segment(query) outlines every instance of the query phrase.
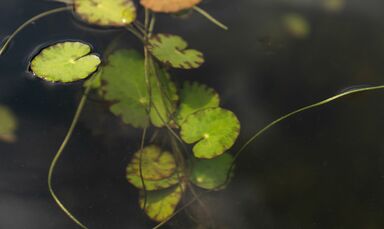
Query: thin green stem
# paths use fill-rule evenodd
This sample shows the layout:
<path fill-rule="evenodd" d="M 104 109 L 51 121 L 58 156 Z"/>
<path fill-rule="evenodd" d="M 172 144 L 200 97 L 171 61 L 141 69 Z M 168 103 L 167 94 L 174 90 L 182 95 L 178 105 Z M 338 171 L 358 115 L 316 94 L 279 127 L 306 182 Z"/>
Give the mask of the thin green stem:
<path fill-rule="evenodd" d="M 16 29 L 6 40 L 0 50 L 0 56 L 3 55 L 3 54 L 11 42 L 17 34 L 30 24 L 39 19 L 53 14 L 69 10 L 73 9 L 72 8 L 72 6 L 64 6 L 66 7 L 62 7 L 54 9 L 47 11 L 35 16 L 28 20 Z"/>
<path fill-rule="evenodd" d="M 277 119 L 266 126 L 253 135 L 237 152 L 234 157 L 234 161 L 236 161 L 240 154 L 255 140 L 261 135 L 272 127 L 281 122 L 295 115 L 300 113 L 320 106 L 325 105 L 338 99 L 346 96 L 349 95 L 363 92 L 384 89 L 384 85 L 379 85 L 381 86 L 368 87 L 351 90 L 345 92 L 326 99 L 321 101 L 301 108 L 287 114 Z"/>
<path fill-rule="evenodd" d="M 201 8 L 197 6 L 194 6 L 193 9 L 197 12 L 201 14 L 201 15 L 205 17 L 210 21 L 219 27 L 225 30 L 228 30 L 228 27 L 216 19 L 207 12 Z"/>
<path fill-rule="evenodd" d="M 129 26 L 124 27 L 135 36 L 142 42 L 144 43 L 145 39 L 144 38 L 132 25 L 127 25 Z"/>
<path fill-rule="evenodd" d="M 86 103 L 88 95 L 92 87 L 88 86 L 85 90 L 80 102 L 77 108 L 76 112 L 69 129 L 60 147 L 56 153 L 53 159 L 49 168 L 48 177 L 48 185 L 49 191 L 52 197 L 61 210 L 74 222 L 80 227 L 84 229 L 88 229 L 85 225 L 80 222 L 64 205 L 60 200 L 53 189 L 52 182 L 53 173 L 58 161 L 60 158 L 71 137 L 76 126 L 79 120 L 81 114 Z"/>
<path fill-rule="evenodd" d="M 140 155 L 139 162 L 140 160 L 139 166 L 139 170 L 141 182 L 143 187 L 144 197 L 144 202 L 143 207 L 144 211 L 146 209 L 147 201 L 147 191 L 144 176 L 143 177 L 142 160 L 144 147 L 146 136 L 147 131 L 147 127 L 145 127 L 143 131 L 142 136 L 140 148 Z"/>

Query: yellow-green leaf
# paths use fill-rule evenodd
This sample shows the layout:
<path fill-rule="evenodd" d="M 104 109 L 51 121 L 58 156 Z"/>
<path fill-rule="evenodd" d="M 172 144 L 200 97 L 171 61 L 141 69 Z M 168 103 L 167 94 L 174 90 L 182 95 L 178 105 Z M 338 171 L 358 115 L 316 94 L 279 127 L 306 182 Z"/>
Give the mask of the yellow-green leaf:
<path fill-rule="evenodd" d="M 132 23 L 136 18 L 136 9 L 134 4 L 132 0 L 74 0 L 74 10 L 77 15 L 83 20 L 91 24 L 102 26 L 112 26 L 123 27 L 128 25 Z"/>
<path fill-rule="evenodd" d="M 149 39 L 148 49 L 157 59 L 165 64 L 170 66 L 174 68 L 189 69 L 198 68 L 204 63 L 204 59 L 203 54 L 199 51 L 192 49 L 187 49 L 188 45 L 184 39 L 179 36 L 167 34 L 156 34 Z"/>
<path fill-rule="evenodd" d="M 177 185 L 177 186 L 162 190 L 156 191 L 151 191 L 147 192 L 146 206 L 144 206 L 145 200 L 144 190 L 140 192 L 140 197 L 139 202 L 140 206 L 152 220 L 159 222 L 163 221 L 169 218 L 174 213 L 176 208 L 180 201 L 183 193 L 183 189 L 181 185 Z"/>
<path fill-rule="evenodd" d="M 65 83 L 77 81 L 86 78 L 98 69 L 97 68 L 101 62 L 100 58 L 96 55 L 90 53 L 92 48 L 87 44 L 79 42 L 64 42 L 55 44 L 44 49 L 36 56 L 31 60 L 31 71 L 38 77 L 51 82 L 61 82 Z"/>
<path fill-rule="evenodd" d="M 8 108 L 4 106 L 0 105 L 0 141 L 11 143 L 16 141 L 16 137 L 15 132 L 17 128 L 18 124 L 18 122 L 15 116 L 12 111 Z"/>

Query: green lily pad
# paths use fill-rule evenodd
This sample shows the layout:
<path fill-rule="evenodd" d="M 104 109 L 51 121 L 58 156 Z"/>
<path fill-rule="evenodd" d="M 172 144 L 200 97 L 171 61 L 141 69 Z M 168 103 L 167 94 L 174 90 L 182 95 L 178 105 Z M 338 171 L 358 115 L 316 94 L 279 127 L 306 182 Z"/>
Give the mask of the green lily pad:
<path fill-rule="evenodd" d="M 179 173 L 174 173 L 171 177 L 159 180 L 144 180 L 145 189 L 149 191 L 160 190 L 168 188 L 174 185 L 179 183 L 180 181 L 181 174 Z M 126 177 L 129 183 L 133 185 L 136 188 L 140 189 L 144 189 L 143 183 L 140 176 L 138 176 L 135 174 L 128 171 Z"/>
<path fill-rule="evenodd" d="M 219 106 L 220 100 L 219 95 L 212 89 L 207 87 L 207 86 L 196 83 L 185 82 L 180 92 L 180 105 L 177 114 L 177 119 L 178 123 L 182 123 L 189 115 L 201 110 L 208 108 L 213 108 Z"/>
<path fill-rule="evenodd" d="M 132 23 L 136 18 L 136 8 L 132 0 L 74 0 L 74 12 L 83 20 L 91 24 L 102 26 L 110 26 L 123 27 L 128 25 Z"/>
<path fill-rule="evenodd" d="M 167 219 L 172 216 L 174 212 L 182 197 L 183 189 L 180 185 L 173 187 L 164 190 L 154 191 L 147 192 L 146 199 L 146 204 L 145 199 L 144 191 L 140 191 L 139 205 L 146 213 L 151 219 L 157 222 L 161 222 Z"/>
<path fill-rule="evenodd" d="M 15 116 L 12 112 L 11 110 L 4 106 L 0 105 L 0 141 L 11 143 L 16 141 L 16 137 L 15 132 L 18 126 L 18 122 Z"/>
<path fill-rule="evenodd" d="M 240 128 L 240 124 L 236 116 L 230 111 L 220 108 L 207 108 L 209 109 L 202 110 L 188 116 L 184 123 L 181 124 L 181 138 L 188 144 L 196 143 L 193 148 L 194 155 L 198 158 L 203 158 L 210 159 L 218 156 L 222 154 L 227 150 L 232 147 L 239 134 Z"/>
<path fill-rule="evenodd" d="M 204 61 L 204 58 L 202 53 L 196 50 L 191 49 L 187 49 L 188 45 L 181 37 L 175 35 L 165 34 L 158 34 L 153 36 L 149 39 L 148 50 L 160 61 L 170 66 L 175 68 L 188 69 L 197 68 L 201 66 Z"/>
<path fill-rule="evenodd" d="M 96 55 L 90 53 L 92 48 L 88 45 L 80 42 L 64 42 L 55 44 L 44 49 L 36 56 L 35 56 L 31 62 L 31 71 L 38 77 L 51 82 L 61 82 L 65 83 L 77 81 L 86 78 L 91 74 L 97 70 L 97 68 L 101 62 L 100 58 Z"/>
<path fill-rule="evenodd" d="M 225 153 L 220 156 L 215 158 L 206 160 L 207 159 L 196 159 L 193 161 L 191 174 L 190 175 L 190 179 L 193 183 L 199 187 L 210 190 L 216 190 L 225 188 L 225 183 L 227 182 L 228 174 L 232 164 L 233 160 L 232 154 Z"/>
<path fill-rule="evenodd" d="M 149 118 L 147 113 L 147 109 L 149 102 L 149 95 L 145 79 L 144 60 L 141 54 L 133 50 L 117 50 L 109 56 L 107 65 L 103 67 L 102 80 L 104 83 L 101 88 L 102 93 L 105 99 L 114 103 L 109 109 L 117 116 L 121 116 L 124 122 L 133 126 L 143 128 L 149 125 L 149 120 L 151 120 L 152 124 L 158 127 L 164 126 L 163 120 L 167 122 L 169 118 L 166 112 L 168 110 L 174 110 L 174 100 L 172 103 L 164 102 L 160 91 L 160 87 L 157 83 L 157 78 L 150 74 L 152 100 L 157 109 L 151 108 Z M 165 71 L 159 71 L 159 79 L 166 91 L 172 99 L 177 101 L 176 88 Z"/>
<path fill-rule="evenodd" d="M 153 145 L 145 147 L 142 151 L 136 152 L 133 157 L 127 168 L 127 171 L 129 174 L 132 173 L 137 176 L 140 176 L 140 158 L 142 159 L 141 161 L 142 175 L 145 180 L 160 180 L 169 177 L 175 173 L 176 169 L 176 163 L 174 158 L 172 154 L 167 151 L 163 151 L 160 147 Z"/>

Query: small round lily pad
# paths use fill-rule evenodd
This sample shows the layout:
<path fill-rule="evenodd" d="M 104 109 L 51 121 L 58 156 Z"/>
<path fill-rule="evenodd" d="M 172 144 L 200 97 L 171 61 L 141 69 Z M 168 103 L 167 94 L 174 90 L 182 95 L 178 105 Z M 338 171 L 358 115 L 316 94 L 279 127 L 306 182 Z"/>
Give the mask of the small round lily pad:
<path fill-rule="evenodd" d="M 77 81 L 86 78 L 98 69 L 97 68 L 101 62 L 100 58 L 96 55 L 90 53 L 92 48 L 87 44 L 79 42 L 64 42 L 55 44 L 44 49 L 36 56 L 31 60 L 31 71 L 38 77 L 51 82 L 61 82 L 65 83 Z"/>
<path fill-rule="evenodd" d="M 140 191 L 139 205 L 146 213 L 151 219 L 157 222 L 161 222 L 169 218 L 174 212 L 182 197 L 183 189 L 181 185 L 177 185 L 177 186 L 162 190 L 157 191 L 153 191 L 147 192 L 146 201 L 145 200 L 145 196 L 144 191 Z"/>
<path fill-rule="evenodd" d="M 136 152 L 133 157 L 127 168 L 127 172 L 135 174 L 136 176 L 140 176 L 140 163 L 141 165 L 142 175 L 145 180 L 159 180 L 167 178 L 174 174 L 176 170 L 176 163 L 174 158 L 172 154 L 167 151 L 163 151 L 160 147 L 153 145 L 145 147 L 142 151 Z M 141 158 L 141 163 L 139 162 Z"/>
<path fill-rule="evenodd" d="M 74 11 L 80 18 L 88 23 L 101 26 L 110 26 L 121 27 L 126 26 L 132 23 L 136 18 L 136 9 L 134 4 L 132 0 L 74 0 Z"/>
<path fill-rule="evenodd" d="M 16 141 L 16 137 L 15 132 L 17 128 L 18 124 L 16 117 L 10 109 L 4 106 L 0 105 L 0 141 L 11 143 Z"/>
<path fill-rule="evenodd" d="M 205 85 L 200 84 L 196 83 L 185 82 L 180 92 L 180 105 L 177 114 L 177 119 L 178 123 L 182 123 L 189 115 L 201 110 L 208 108 L 213 108 L 219 106 L 220 100 L 218 93 L 211 88 L 210 88 Z"/>
<path fill-rule="evenodd" d="M 188 116 L 186 120 L 181 125 L 181 138 L 188 144 L 196 143 L 193 148 L 194 155 L 198 158 L 203 158 L 210 159 L 221 155 L 228 149 L 232 147 L 239 134 L 240 128 L 240 124 L 236 116 L 230 111 L 220 108 L 207 108 L 209 109 L 202 110 Z"/>
<path fill-rule="evenodd" d="M 232 155 L 228 153 L 225 153 L 220 156 L 212 159 L 195 159 L 192 164 L 192 170 L 190 175 L 190 179 L 193 183 L 199 187 L 210 190 L 216 190 L 225 188 L 226 183 L 228 178 L 229 171 L 232 165 L 233 159 Z"/>
<path fill-rule="evenodd" d="M 155 12 L 174 13 L 183 10 L 191 8 L 201 2 L 203 0 L 141 0 L 140 2 L 144 7 L 149 9 Z"/>
<path fill-rule="evenodd" d="M 191 49 L 187 49 L 188 45 L 184 39 L 179 36 L 167 34 L 156 34 L 149 39 L 148 49 L 157 59 L 163 63 L 168 65 L 174 68 L 187 69 L 191 69 L 200 67 L 204 63 L 204 58 L 202 53 L 196 50 Z"/>

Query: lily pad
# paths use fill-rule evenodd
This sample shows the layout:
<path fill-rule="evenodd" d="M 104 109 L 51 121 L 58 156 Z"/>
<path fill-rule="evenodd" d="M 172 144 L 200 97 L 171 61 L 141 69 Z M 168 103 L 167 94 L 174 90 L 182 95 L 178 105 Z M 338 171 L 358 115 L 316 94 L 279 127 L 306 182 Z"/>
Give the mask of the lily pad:
<path fill-rule="evenodd" d="M 177 114 L 177 119 L 179 123 L 182 123 L 185 119 L 187 117 L 191 114 L 203 109 L 210 108 L 219 107 L 220 99 L 218 93 L 213 90 L 213 89 L 201 84 L 185 82 L 180 92 L 180 105 Z"/>
<path fill-rule="evenodd" d="M 55 44 L 44 49 L 36 56 L 35 56 L 31 62 L 31 71 L 38 77 L 51 82 L 61 82 L 65 83 L 77 81 L 86 78 L 91 74 L 96 71 L 101 61 L 97 55 L 91 54 L 91 47 L 87 44 L 79 42 L 64 42 Z"/>
<path fill-rule="evenodd" d="M 163 101 L 163 97 L 160 92 L 160 88 L 157 83 L 157 78 L 150 74 L 152 99 L 153 103 L 156 107 L 157 111 L 151 107 L 150 112 L 150 117 L 148 117 L 147 108 L 150 100 L 145 79 L 144 60 L 141 54 L 133 50 L 124 50 L 116 51 L 109 56 L 107 65 L 103 67 L 102 80 L 104 83 L 101 88 L 101 92 L 106 100 L 114 102 L 110 109 L 116 116 L 121 116 L 124 122 L 133 126 L 143 128 L 149 125 L 150 119 L 155 126 L 160 127 L 164 125 L 163 120 L 167 122 L 168 118 L 166 111 L 175 109 L 173 103 L 168 103 Z M 175 86 L 165 71 L 160 71 L 159 78 L 172 99 L 177 99 Z"/>
<path fill-rule="evenodd" d="M 230 111 L 220 108 L 207 108 L 209 109 L 202 110 L 188 116 L 186 120 L 181 125 L 181 138 L 188 144 L 196 143 L 193 148 L 194 155 L 198 158 L 203 158 L 210 159 L 219 156 L 232 147 L 239 134 L 240 128 L 240 124 L 236 116 Z"/>
<path fill-rule="evenodd" d="M 193 161 L 192 170 L 190 175 L 190 179 L 193 183 L 199 187 L 210 190 L 216 190 L 225 188 L 225 185 L 227 181 L 228 175 L 232 165 L 233 159 L 232 155 L 228 153 L 225 153 L 220 156 L 213 159 L 205 160 L 207 159 L 196 159 Z"/>
<path fill-rule="evenodd" d="M 174 185 L 179 183 L 180 181 L 181 174 L 179 173 L 174 173 L 171 177 L 159 180 L 144 180 L 145 189 L 149 191 L 166 189 Z M 130 183 L 135 187 L 139 189 L 144 189 L 143 182 L 140 176 L 135 175 L 137 174 L 131 173 L 130 173 L 127 168 L 127 173 L 126 177 L 129 183 Z"/>
<path fill-rule="evenodd" d="M 16 141 L 16 137 L 15 132 L 17 128 L 18 124 L 17 120 L 15 116 L 12 112 L 11 110 L 4 106 L 0 105 L 0 141 L 11 143 Z"/>
<path fill-rule="evenodd" d="M 141 165 L 142 175 L 145 180 L 159 180 L 170 177 L 171 175 L 175 173 L 176 169 L 176 163 L 174 158 L 172 154 L 167 151 L 163 151 L 160 147 L 153 145 L 145 147 L 142 151 L 136 152 L 133 157 L 127 168 L 128 173 L 132 173 L 140 177 L 140 157 L 141 159 Z"/>
<path fill-rule="evenodd" d="M 83 20 L 91 24 L 102 26 L 110 26 L 123 27 L 128 25 L 132 23 L 136 18 L 136 8 L 132 0 L 74 0 L 74 12 Z"/>
<path fill-rule="evenodd" d="M 174 13 L 183 10 L 191 8 L 201 2 L 203 0 L 141 0 L 140 2 L 144 7 L 149 9 L 155 12 Z"/>
<path fill-rule="evenodd" d="M 181 199 L 183 191 L 181 184 L 177 186 L 173 187 L 164 190 L 154 191 L 147 192 L 146 199 L 145 203 L 145 198 L 144 191 L 140 191 L 140 197 L 139 202 L 140 206 L 146 213 L 151 219 L 157 222 L 161 222 L 169 218 L 174 212 Z"/>
<path fill-rule="evenodd" d="M 181 37 L 175 35 L 165 34 L 156 34 L 149 39 L 148 50 L 160 61 L 170 66 L 175 68 L 186 69 L 191 69 L 200 67 L 204 61 L 204 58 L 202 53 L 196 50 L 191 49 L 187 49 L 188 45 Z"/>

